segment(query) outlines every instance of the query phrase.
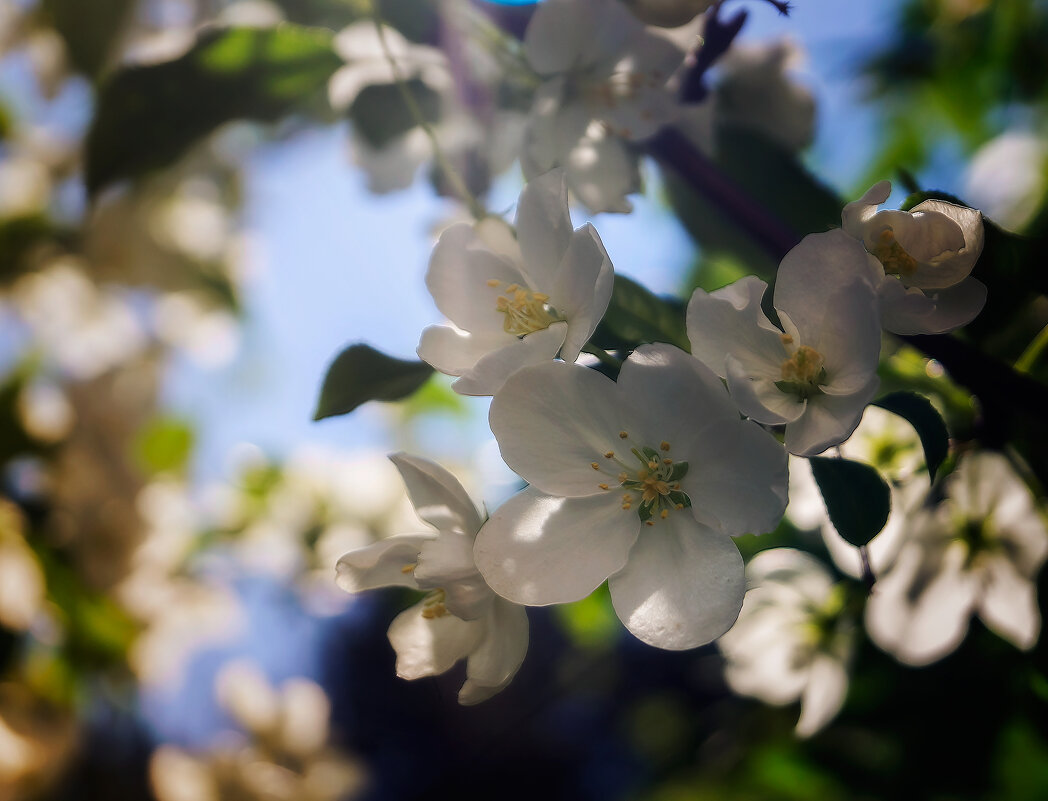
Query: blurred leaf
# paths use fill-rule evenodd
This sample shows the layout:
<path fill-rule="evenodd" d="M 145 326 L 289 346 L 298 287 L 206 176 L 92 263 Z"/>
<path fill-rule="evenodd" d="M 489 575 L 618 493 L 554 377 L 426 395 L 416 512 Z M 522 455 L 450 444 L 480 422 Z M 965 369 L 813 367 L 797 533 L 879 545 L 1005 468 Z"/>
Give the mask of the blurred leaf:
<path fill-rule="evenodd" d="M 400 408 L 400 413 L 406 420 L 437 413 L 442 413 L 458 418 L 466 418 L 470 417 L 470 411 L 463 398 L 451 388 L 448 381 L 431 380 L 424 383 L 420 389 L 403 402 Z"/>
<path fill-rule="evenodd" d="M 174 163 L 188 148 L 222 124 L 237 119 L 272 121 L 293 113 L 318 109 L 328 79 L 343 62 L 331 49 L 331 32 L 286 24 L 274 29 L 221 29 L 205 31 L 187 54 L 167 63 L 126 68 L 112 75 L 101 89 L 96 112 L 86 142 L 87 186 L 92 194 L 114 181 L 132 177 Z"/>
<path fill-rule="evenodd" d="M 400 88 L 395 84 L 373 84 L 362 89 L 350 107 L 348 113 L 356 131 L 374 148 L 379 149 L 416 126 L 417 121 L 403 98 Z M 419 79 L 409 79 L 404 83 L 428 123 L 439 120 L 441 104 L 439 94 Z"/>
<path fill-rule="evenodd" d="M 56 232 L 49 220 L 41 214 L 34 214 L 0 219 L 0 282 L 6 283 L 24 271 L 25 265 L 25 257 L 33 251 L 35 247 L 49 241 Z"/>
<path fill-rule="evenodd" d="M 371 400 L 394 401 L 408 397 L 419 389 L 433 373 L 433 368 L 423 362 L 403 360 L 388 356 L 364 344 L 354 344 L 342 351 L 331 364 L 325 376 L 313 420 L 349 413 L 362 404 Z"/>
<path fill-rule="evenodd" d="M 685 325 L 685 304 L 677 299 L 657 296 L 634 281 L 620 274 L 614 276 L 614 289 L 606 312 L 591 340 L 598 347 L 608 350 L 634 349 L 639 344 L 658 342 L 669 343 L 690 351 Z"/>
<path fill-rule="evenodd" d="M 191 425 L 183 421 L 167 417 L 162 417 L 148 422 L 138 434 L 134 449 L 140 465 L 150 474 L 169 472 L 182 472 L 187 468 L 195 443 L 195 433 Z"/>
<path fill-rule="evenodd" d="M 876 470 L 868 465 L 851 460 L 821 457 L 811 457 L 809 461 L 832 523 L 843 538 L 856 547 L 864 546 L 885 526 L 890 510 L 890 489 Z"/>
<path fill-rule="evenodd" d="M 873 404 L 901 417 L 911 424 L 920 438 L 930 479 L 934 481 L 936 473 L 948 454 L 949 442 L 949 434 L 945 423 L 939 413 L 927 398 L 915 392 L 898 391 L 888 394 L 877 400 Z"/>
<path fill-rule="evenodd" d="M 619 638 L 621 631 L 621 625 L 611 603 L 606 583 L 581 601 L 554 606 L 554 610 L 558 622 L 577 647 L 604 649 L 610 648 Z"/>
<path fill-rule="evenodd" d="M 64 41 L 70 62 L 75 69 L 93 78 L 103 70 L 112 59 L 114 47 L 122 37 L 124 29 L 137 0 L 49 0 L 43 0 L 42 7 L 47 18 Z"/>

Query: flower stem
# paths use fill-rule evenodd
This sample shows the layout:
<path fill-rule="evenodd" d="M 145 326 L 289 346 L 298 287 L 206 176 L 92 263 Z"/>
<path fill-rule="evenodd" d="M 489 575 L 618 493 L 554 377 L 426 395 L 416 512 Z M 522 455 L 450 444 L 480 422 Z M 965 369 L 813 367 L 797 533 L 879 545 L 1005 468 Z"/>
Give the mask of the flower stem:
<path fill-rule="evenodd" d="M 398 64 L 390 48 L 386 37 L 385 26 L 378 8 L 377 0 L 371 0 L 370 7 L 372 20 L 375 26 L 381 47 L 390 67 L 399 91 L 411 116 L 429 139 L 435 159 L 448 180 L 453 190 L 466 205 L 474 219 L 479 221 L 488 216 L 488 212 L 470 190 L 459 173 L 447 157 L 439 143 L 432 125 L 427 121 L 415 98 L 408 87 Z"/>
<path fill-rule="evenodd" d="M 582 351 L 598 358 L 598 360 L 607 365 L 616 369 L 621 368 L 623 361 L 613 356 L 605 350 L 590 344 L 586 344 L 582 349 Z"/>

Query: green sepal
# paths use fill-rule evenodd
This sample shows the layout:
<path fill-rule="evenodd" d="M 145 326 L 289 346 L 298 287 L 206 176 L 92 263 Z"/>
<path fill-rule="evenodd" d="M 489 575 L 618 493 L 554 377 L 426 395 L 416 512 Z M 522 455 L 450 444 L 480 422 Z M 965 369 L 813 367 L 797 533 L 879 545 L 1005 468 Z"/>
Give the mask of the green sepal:
<path fill-rule="evenodd" d="M 689 468 L 689 463 L 685 461 L 674 462 L 672 466 L 670 475 L 668 481 L 673 482 L 681 480 L 687 473 Z"/>

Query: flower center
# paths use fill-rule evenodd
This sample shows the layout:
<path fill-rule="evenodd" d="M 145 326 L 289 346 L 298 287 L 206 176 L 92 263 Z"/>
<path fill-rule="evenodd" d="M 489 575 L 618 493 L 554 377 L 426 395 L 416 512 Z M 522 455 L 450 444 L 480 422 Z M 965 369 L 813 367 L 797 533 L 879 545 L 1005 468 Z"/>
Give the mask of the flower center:
<path fill-rule="evenodd" d="M 561 319 L 556 312 L 549 304 L 549 296 L 543 293 L 531 291 L 514 283 L 507 285 L 496 298 L 495 309 L 505 316 L 503 327 L 506 332 L 519 337 L 547 328 L 553 323 Z M 497 279 L 491 279 L 486 283 L 493 288 L 498 288 L 503 284 Z"/>
<path fill-rule="evenodd" d="M 891 228 L 885 228 L 878 234 L 872 254 L 882 262 L 886 274 L 892 274 L 904 277 L 911 275 L 918 269 L 918 263 L 901 245 L 896 238 Z"/>
<path fill-rule="evenodd" d="M 689 497 L 681 488 L 681 479 L 687 474 L 689 466 L 687 461 L 675 460 L 668 455 L 671 448 L 669 441 L 662 441 L 658 450 L 650 447 L 630 447 L 629 452 L 633 458 L 623 462 L 612 450 L 603 454 L 603 459 L 613 463 L 622 469 L 614 475 L 618 487 L 627 490 L 622 497 L 621 509 L 631 511 L 636 503 L 636 510 L 640 520 L 650 526 L 654 525 L 652 518 L 657 515 L 660 519 L 667 519 L 671 510 L 681 510 L 692 505 Z M 597 484 L 602 490 L 609 491 L 613 487 L 610 482 Z M 590 467 L 604 473 L 600 462 L 593 461 Z M 623 431 L 619 433 L 620 439 L 629 440 L 628 432 Z"/>
<path fill-rule="evenodd" d="M 423 608 L 420 615 L 425 619 L 433 619 L 445 616 L 449 613 L 445 605 L 446 595 L 444 589 L 436 589 L 423 600 Z"/>
<path fill-rule="evenodd" d="M 826 382 L 826 371 L 824 365 L 824 356 L 810 346 L 798 346 L 792 354 L 782 362 L 780 370 L 781 380 L 774 383 L 780 391 L 796 394 L 804 399 L 821 393 L 820 386 Z M 783 344 L 788 347 L 792 344 L 792 337 L 783 334 Z"/>

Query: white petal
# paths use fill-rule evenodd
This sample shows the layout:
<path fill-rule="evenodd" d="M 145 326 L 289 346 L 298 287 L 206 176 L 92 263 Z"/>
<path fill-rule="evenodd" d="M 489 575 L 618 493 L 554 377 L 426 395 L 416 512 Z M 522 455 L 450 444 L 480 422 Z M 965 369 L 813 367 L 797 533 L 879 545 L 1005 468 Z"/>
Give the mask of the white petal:
<path fill-rule="evenodd" d="M 467 678 L 458 695 L 459 702 L 464 705 L 472 705 L 486 700 L 508 685 L 522 663 L 527 651 L 529 640 L 529 625 L 525 608 L 496 597 L 486 621 L 487 629 L 483 639 L 467 659 Z"/>
<path fill-rule="evenodd" d="M 559 266 L 567 250 L 573 231 L 568 209 L 567 190 L 563 171 L 558 168 L 529 180 L 520 196 L 517 213 L 518 240 L 524 261 L 524 272 L 533 290 L 551 293 L 556 281 Z"/>
<path fill-rule="evenodd" d="M 450 326 L 432 325 L 423 330 L 417 350 L 419 357 L 440 372 L 450 375 L 458 376 L 468 371 L 484 356 L 492 351 L 512 343 L 515 337 L 501 331 L 493 335 L 470 334 Z"/>
<path fill-rule="evenodd" d="M 457 224 L 444 231 L 433 251 L 426 276 L 426 284 L 441 312 L 461 329 L 482 334 L 497 334 L 502 328 L 505 317 L 496 310 L 496 300 L 506 284 L 523 284 L 524 280 L 519 271 L 505 259 L 484 248 L 470 225 Z M 489 280 L 501 282 L 498 286 L 489 286 Z"/>
<path fill-rule="evenodd" d="M 931 333 L 930 326 L 926 321 L 935 310 L 935 303 L 920 290 L 916 288 L 907 288 L 895 276 L 885 276 L 877 288 L 881 312 L 881 322 L 884 329 L 893 333 L 904 335 L 923 333 Z"/>
<path fill-rule="evenodd" d="M 548 0 L 537 7 L 524 35 L 524 53 L 531 67 L 541 75 L 580 70 L 596 65 L 614 56 L 621 51 L 640 25 L 620 4 L 603 0 Z"/>
<path fill-rule="evenodd" d="M 736 620 L 742 605 L 745 588 L 744 563 L 732 539 L 695 522 L 687 513 L 671 513 L 667 520 L 657 520 L 652 527 L 645 526 L 631 552 L 626 567 L 609 579 L 609 588 L 616 613 L 630 632 L 649 645 L 672 650 L 682 650 L 708 643 L 728 630 Z"/>
<path fill-rule="evenodd" d="M 521 161 L 527 178 L 532 179 L 563 163 L 567 156 L 585 134 L 592 121 L 589 112 L 579 103 L 565 99 L 565 81 L 560 78 L 545 82 L 535 93 L 524 136 L 524 150 Z"/>
<path fill-rule="evenodd" d="M 989 628 L 1021 649 L 1028 650 L 1037 642 L 1041 621 L 1034 583 L 1020 574 L 1005 555 L 996 555 L 987 560 L 983 574 L 984 585 L 978 608 L 979 615 Z"/>
<path fill-rule="evenodd" d="M 563 360 L 570 362 L 575 361 L 606 311 L 613 289 L 614 277 L 611 262 L 598 234 L 591 224 L 588 223 L 571 235 L 550 294 L 553 307 L 568 320 L 568 331 L 564 344 Z"/>
<path fill-rule="evenodd" d="M 787 501 L 787 458 L 785 450 L 772 436 L 750 421 L 720 421 L 697 430 L 693 441 L 684 452 L 688 456 L 689 471 L 682 481 L 682 486 L 692 500 L 692 512 L 700 519 L 712 518 L 726 534 L 760 533 L 771 531 L 781 520 Z"/>
<path fill-rule="evenodd" d="M 938 200 L 926 200 L 912 209 L 912 213 L 935 212 L 947 216 L 961 228 L 964 244 L 960 253 L 950 258 L 948 265 L 942 264 L 940 269 L 947 270 L 952 280 L 948 285 L 953 285 L 970 274 L 982 252 L 984 246 L 985 236 L 982 213 L 977 210 Z"/>
<path fill-rule="evenodd" d="M 987 290 L 984 284 L 971 276 L 953 286 L 930 294 L 934 302 L 934 310 L 921 320 L 922 330 L 918 333 L 946 333 L 969 323 L 980 313 L 986 302 Z"/>
<path fill-rule="evenodd" d="M 865 224 L 876 212 L 877 207 L 888 199 L 891 192 L 891 182 L 884 180 L 872 186 L 859 200 L 851 202 L 844 207 L 842 214 L 843 230 L 856 239 L 863 240 L 865 231 Z"/>
<path fill-rule="evenodd" d="M 778 376 L 752 375 L 742 363 L 733 356 L 729 355 L 726 360 L 727 374 L 727 383 L 732 399 L 743 415 L 763 424 L 774 425 L 783 424 L 795 421 L 805 412 L 807 402 L 794 393 L 784 392 L 775 385 Z"/>
<path fill-rule="evenodd" d="M 533 488 L 527 488 L 510 499 L 495 511 L 478 536 L 474 550 L 477 566 L 492 589 L 504 597 L 518 603 L 540 605 L 577 601 L 589 595 L 610 575 L 624 566 L 642 524 L 635 511 L 621 509 L 621 492 L 612 490 L 590 498 L 562 498 L 546 495 Z"/>
<path fill-rule="evenodd" d="M 837 395 L 861 391 L 876 374 L 881 348 L 881 327 L 877 294 L 870 285 L 861 280 L 856 280 L 828 298 L 826 307 L 819 313 L 818 329 L 813 340 L 804 342 L 824 356 L 827 375 L 825 392 Z M 795 311 L 785 308 L 791 319 L 796 319 Z"/>
<path fill-rule="evenodd" d="M 698 421 L 704 426 L 719 420 L 729 424 L 740 421 L 738 411 L 720 379 L 706 366 L 677 347 L 665 344 L 641 345 L 623 363 L 618 379 L 618 387 L 624 399 L 643 412 L 627 430 L 633 443 L 655 447 L 664 439 L 672 444 L 683 440 Z"/>
<path fill-rule="evenodd" d="M 826 232 L 808 235 L 783 258 L 777 273 L 774 295 L 774 307 L 786 312 L 797 325 L 802 335 L 802 345 L 817 337 L 818 326 L 836 293 L 860 279 L 876 289 L 885 276 L 879 262 L 867 253 L 862 243 L 838 229 Z"/>
<path fill-rule="evenodd" d="M 485 355 L 471 368 L 463 372 L 462 376 L 452 384 L 454 390 L 460 394 L 476 396 L 494 395 L 502 386 L 507 378 L 521 368 L 550 361 L 555 358 L 561 349 L 569 326 L 563 322 L 557 322 L 544 329 L 519 338 L 513 337 L 510 343 Z"/>
<path fill-rule="evenodd" d="M 443 589 L 445 593 L 445 606 L 451 614 L 466 620 L 477 619 L 489 611 L 493 596 L 477 570 L 473 558 L 473 537 L 450 533 L 424 543 L 419 554 L 418 565 L 414 572 L 418 587 L 424 590 Z"/>
<path fill-rule="evenodd" d="M 396 672 L 402 679 L 412 679 L 441 674 L 477 648 L 485 632 L 484 620 L 464 621 L 450 614 L 429 618 L 423 617 L 424 601 L 400 613 L 393 621 L 388 630 L 388 638 L 396 653 Z"/>
<path fill-rule="evenodd" d="M 802 712 L 796 728 L 797 734 L 802 737 L 809 737 L 825 726 L 838 713 L 846 698 L 848 686 L 848 675 L 844 665 L 838 660 L 826 654 L 817 654 L 811 666 L 808 682 L 802 697 Z"/>
<path fill-rule="evenodd" d="M 693 294 L 687 308 L 687 329 L 693 355 L 721 377 L 726 377 L 725 355 L 731 354 L 748 367 L 755 364 L 773 368 L 776 373 L 786 356 L 779 331 L 771 324 L 761 308 L 761 301 L 768 284 L 753 275 L 710 293 L 698 288 Z"/>
<path fill-rule="evenodd" d="M 758 589 L 747 592 L 738 622 L 716 642 L 726 658 L 725 677 L 733 691 L 739 694 L 758 698 L 770 704 L 781 705 L 791 702 L 800 696 L 807 682 L 807 662 L 797 660 L 799 642 L 794 632 L 800 631 L 805 621 L 799 610 L 766 604 Z"/>
<path fill-rule="evenodd" d="M 420 518 L 438 530 L 473 536 L 480 527 L 481 519 L 474 504 L 458 480 L 444 468 L 428 460 L 401 452 L 397 452 L 389 457 L 399 472 L 405 484 L 409 498 Z"/>
<path fill-rule="evenodd" d="M 632 205 L 627 199 L 627 195 L 640 191 L 639 158 L 619 137 L 602 132 L 595 132 L 591 124 L 584 136 L 570 148 L 563 160 L 569 187 L 578 200 L 592 212 L 630 213 Z"/>
<path fill-rule="evenodd" d="M 976 600 L 977 581 L 963 569 L 965 548 L 948 548 L 941 562 L 923 565 L 920 546 L 914 543 L 904 547 L 891 571 L 876 583 L 866 607 L 866 629 L 875 643 L 904 663 L 917 666 L 929 664 L 945 656 L 957 648 L 967 632 L 969 619 Z"/>
<path fill-rule="evenodd" d="M 547 493 L 572 497 L 600 494 L 599 483 L 613 481 L 621 468 L 603 458 L 603 454 L 621 447 L 618 431 L 627 430 L 631 415 L 619 400 L 615 382 L 595 371 L 578 365 L 551 362 L 519 370 L 510 377 L 493 399 L 490 407 L 489 422 L 506 463 L 527 482 Z"/>
<path fill-rule="evenodd" d="M 365 547 L 348 552 L 339 559 L 336 566 L 338 586 L 348 592 L 358 592 L 381 587 L 394 586 L 417 587 L 412 571 L 403 569 L 409 566 L 414 567 L 423 544 L 432 539 L 434 535 L 396 535 Z"/>
<path fill-rule="evenodd" d="M 853 394 L 845 395 L 820 394 L 809 398 L 804 414 L 796 420 L 787 425 L 785 435 L 785 448 L 792 454 L 807 457 L 813 456 L 848 439 L 859 423 L 866 406 L 873 398 L 879 387 L 879 379 L 875 374 L 865 386 Z"/>

